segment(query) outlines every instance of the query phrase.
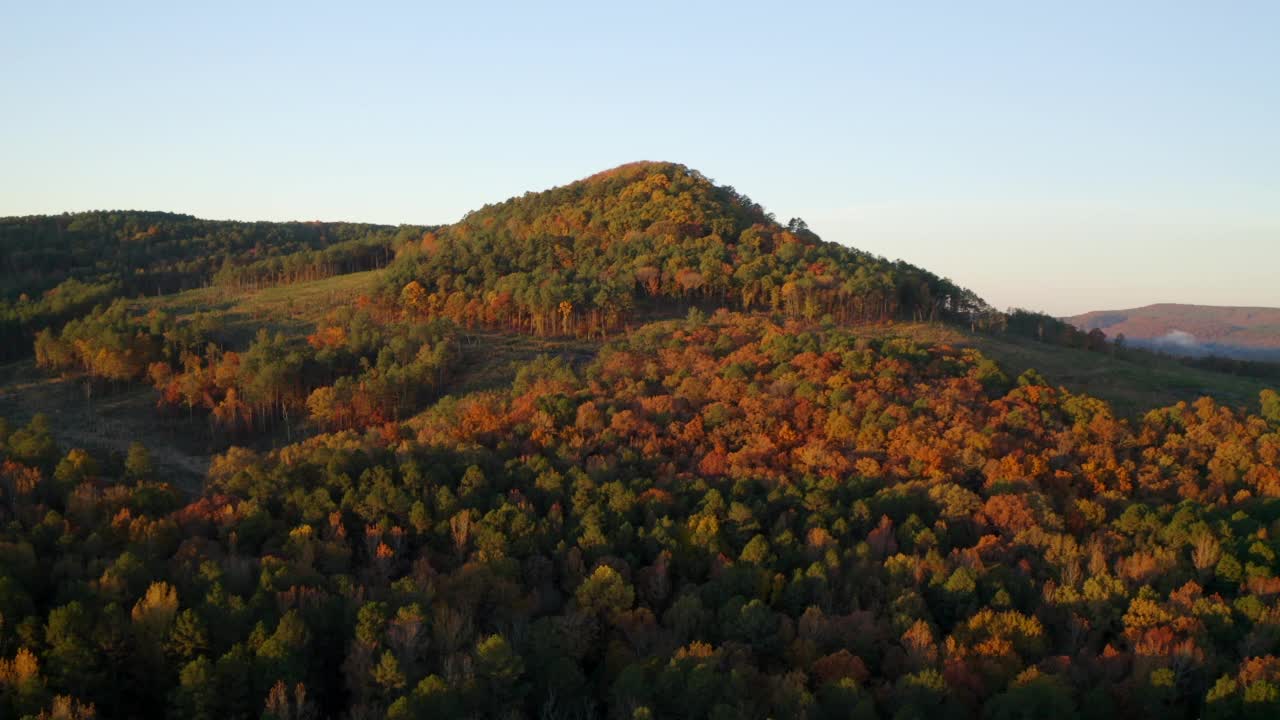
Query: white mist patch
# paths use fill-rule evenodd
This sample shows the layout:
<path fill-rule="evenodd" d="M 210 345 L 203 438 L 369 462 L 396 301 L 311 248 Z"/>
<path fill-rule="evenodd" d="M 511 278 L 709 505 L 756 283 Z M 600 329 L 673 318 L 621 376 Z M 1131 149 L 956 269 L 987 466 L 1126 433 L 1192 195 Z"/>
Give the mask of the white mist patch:
<path fill-rule="evenodd" d="M 1194 335 L 1188 332 L 1177 330 L 1173 330 L 1158 338 L 1152 340 L 1153 344 L 1163 348 L 1189 351 L 1200 350 L 1200 344 Z"/>

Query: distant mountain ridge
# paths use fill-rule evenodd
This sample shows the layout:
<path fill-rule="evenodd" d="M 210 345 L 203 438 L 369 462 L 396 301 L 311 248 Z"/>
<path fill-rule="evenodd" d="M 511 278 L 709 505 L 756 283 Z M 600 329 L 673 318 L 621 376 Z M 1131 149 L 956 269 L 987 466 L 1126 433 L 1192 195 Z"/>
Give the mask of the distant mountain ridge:
<path fill-rule="evenodd" d="M 1065 318 L 1070 323 L 1085 331 L 1100 329 L 1113 339 L 1122 334 L 1128 343 L 1178 354 L 1198 356 L 1211 354 L 1244 359 L 1265 360 L 1280 360 L 1280 308 L 1217 306 L 1163 303 L 1131 309 L 1096 311 Z"/>

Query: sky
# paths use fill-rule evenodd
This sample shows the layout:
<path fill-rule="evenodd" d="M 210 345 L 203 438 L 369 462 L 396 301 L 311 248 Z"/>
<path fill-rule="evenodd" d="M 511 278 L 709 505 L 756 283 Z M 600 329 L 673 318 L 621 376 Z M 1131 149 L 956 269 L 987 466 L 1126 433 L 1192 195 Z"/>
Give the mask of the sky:
<path fill-rule="evenodd" d="M 999 308 L 1027 307 L 1061 315 L 1166 302 L 1280 307 L 1280 2 L 917 2 L 373 3 L 84 3 L 0 1 L 0 216 L 98 209 L 163 209 L 212 218 L 445 224 L 482 205 L 635 160 L 679 161 L 750 196 L 783 221 L 799 216 L 824 238 L 920 265 L 970 288 Z"/>

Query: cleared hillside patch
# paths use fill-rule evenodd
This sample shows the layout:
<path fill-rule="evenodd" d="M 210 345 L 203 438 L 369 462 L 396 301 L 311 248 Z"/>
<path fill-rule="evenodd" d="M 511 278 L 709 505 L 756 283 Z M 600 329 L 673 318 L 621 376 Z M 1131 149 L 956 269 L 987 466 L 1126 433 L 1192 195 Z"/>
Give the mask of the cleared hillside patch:
<path fill-rule="evenodd" d="M 1055 385 L 1065 386 L 1073 392 L 1091 395 L 1110 402 L 1118 414 L 1135 418 L 1152 409 L 1209 395 L 1224 404 L 1257 410 L 1259 392 L 1273 385 L 1261 380 L 1188 367 L 1173 359 L 1156 357 L 1146 354 L 1135 356 L 1122 350 L 1109 354 L 1051 345 L 1009 335 L 1002 336 L 968 332 L 954 327 L 937 324 L 903 323 L 866 328 L 865 332 L 878 336 L 899 335 L 924 343 L 945 343 L 976 348 L 998 363 L 1012 379 L 1028 369 L 1035 369 Z"/>

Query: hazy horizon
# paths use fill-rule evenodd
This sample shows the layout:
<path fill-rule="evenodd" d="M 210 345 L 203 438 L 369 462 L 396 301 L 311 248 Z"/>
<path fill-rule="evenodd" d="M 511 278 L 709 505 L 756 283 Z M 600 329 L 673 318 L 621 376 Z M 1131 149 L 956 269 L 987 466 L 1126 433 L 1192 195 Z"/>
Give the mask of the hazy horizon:
<path fill-rule="evenodd" d="M 679 161 L 745 193 L 783 220 L 800 216 L 823 238 L 926 267 L 975 291 L 997 307 L 1025 307 L 1062 315 L 1167 302 L 1275 307 L 1274 268 L 1280 265 L 1280 138 L 1280 89 L 1268 78 L 1280 55 L 1269 35 L 1280 9 L 1264 2 L 1206 9 L 1190 4 L 1079 5 L 1060 11 L 1001 3 L 985 13 L 939 5 L 925 16 L 877 6 L 812 5 L 780 17 L 767 7 L 618 9 L 597 7 L 348 10 L 340 7 L 231 5 L 213 12 L 142 3 L 125 7 L 16 7 L 5 13 L 14 39 L 0 50 L 9 113 L 1 117 L 0 216 L 95 209 L 147 209 L 244 220 L 320 219 L 391 223 L 448 223 L 487 203 L 565 183 L 622 163 L 641 159 Z"/>

